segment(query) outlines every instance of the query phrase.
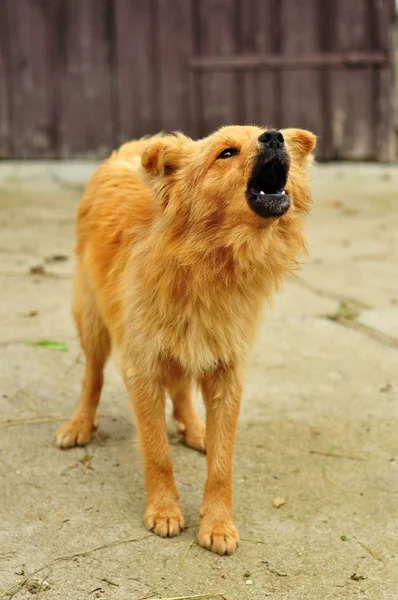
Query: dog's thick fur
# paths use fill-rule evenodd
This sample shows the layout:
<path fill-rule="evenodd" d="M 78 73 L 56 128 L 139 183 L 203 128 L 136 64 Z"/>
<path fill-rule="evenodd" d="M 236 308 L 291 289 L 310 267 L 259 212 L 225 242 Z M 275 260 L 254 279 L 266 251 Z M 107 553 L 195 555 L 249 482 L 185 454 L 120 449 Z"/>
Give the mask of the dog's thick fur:
<path fill-rule="evenodd" d="M 74 281 L 73 312 L 86 358 L 86 369 L 80 403 L 70 421 L 57 431 L 57 444 L 61 447 L 87 444 L 96 425 L 96 412 L 103 381 L 103 369 L 113 343 L 117 351 L 122 372 L 135 414 L 144 458 L 147 495 L 145 525 L 163 537 L 177 535 L 184 525 L 175 484 L 165 425 L 165 390 L 174 403 L 174 417 L 182 437 L 188 446 L 207 452 L 208 470 L 199 531 L 199 544 L 221 554 L 233 553 L 240 538 L 232 520 L 231 499 L 232 452 L 241 397 L 245 364 L 261 314 L 262 304 L 280 284 L 284 275 L 292 271 L 305 247 L 302 231 L 303 218 L 309 206 L 308 173 L 315 137 L 310 132 L 294 129 L 282 130 L 290 160 L 290 170 L 285 188 L 290 197 L 290 209 L 280 218 L 263 219 L 250 208 L 245 195 L 249 179 L 260 148 L 259 137 L 264 131 L 257 127 L 230 126 L 221 129 L 205 139 L 194 141 L 181 134 L 163 135 L 126 143 L 99 168 L 90 181 L 79 205 L 77 224 L 77 263 Z M 207 430 L 194 411 L 191 395 L 193 381 L 199 384 L 205 401 Z M 239 152 L 226 160 L 217 159 L 221 151 L 229 147 L 235 147 Z"/>

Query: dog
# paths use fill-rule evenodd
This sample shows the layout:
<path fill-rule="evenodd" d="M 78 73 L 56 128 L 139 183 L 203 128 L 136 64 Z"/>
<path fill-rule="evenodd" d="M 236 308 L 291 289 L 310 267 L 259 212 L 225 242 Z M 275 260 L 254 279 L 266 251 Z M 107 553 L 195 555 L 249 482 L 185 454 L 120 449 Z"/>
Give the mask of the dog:
<path fill-rule="evenodd" d="M 183 441 L 189 447 L 206 452 L 208 471 L 202 506 L 198 540 L 201 545 L 221 555 L 234 553 L 240 539 L 232 517 L 232 456 L 243 385 L 245 367 L 266 300 L 279 288 L 284 276 L 297 268 L 299 256 L 304 252 L 303 222 L 310 205 L 308 174 L 317 137 L 302 129 L 264 129 L 254 126 L 227 126 L 200 140 L 193 140 L 181 133 L 163 134 L 126 143 L 93 174 L 78 207 L 76 259 L 72 308 L 86 362 L 81 399 L 70 421 L 57 430 L 56 443 L 61 448 L 86 445 L 96 427 L 96 412 L 103 383 L 103 370 L 112 346 L 116 349 L 123 378 L 134 410 L 143 455 L 146 492 L 145 526 L 162 537 L 179 535 L 184 526 L 172 465 L 165 424 L 165 395 L 167 391 L 173 403 L 173 415 Z M 200 387 L 206 408 L 206 428 L 195 412 L 190 389 L 195 382 Z"/>

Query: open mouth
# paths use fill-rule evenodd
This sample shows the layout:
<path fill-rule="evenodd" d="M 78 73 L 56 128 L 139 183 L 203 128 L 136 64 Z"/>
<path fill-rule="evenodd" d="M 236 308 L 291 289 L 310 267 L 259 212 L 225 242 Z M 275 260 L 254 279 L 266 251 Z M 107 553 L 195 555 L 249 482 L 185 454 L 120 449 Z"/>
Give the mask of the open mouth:
<path fill-rule="evenodd" d="M 289 163 L 286 156 L 275 155 L 265 163 L 260 160 L 254 168 L 252 176 L 249 181 L 246 195 L 249 205 L 254 212 L 263 218 L 276 218 L 285 214 L 289 208 L 290 204 L 289 195 L 285 189 L 289 168 Z"/>

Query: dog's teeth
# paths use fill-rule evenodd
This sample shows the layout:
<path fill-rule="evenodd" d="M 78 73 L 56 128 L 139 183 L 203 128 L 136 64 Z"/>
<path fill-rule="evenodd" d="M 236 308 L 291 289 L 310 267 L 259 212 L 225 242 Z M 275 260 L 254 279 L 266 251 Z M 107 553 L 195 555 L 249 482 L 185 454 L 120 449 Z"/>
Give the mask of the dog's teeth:
<path fill-rule="evenodd" d="M 265 196 L 264 190 L 263 192 L 262 189 L 259 193 L 260 196 Z"/>
<path fill-rule="evenodd" d="M 284 190 L 283 189 L 281 193 L 283 194 L 286 194 L 286 191 Z"/>

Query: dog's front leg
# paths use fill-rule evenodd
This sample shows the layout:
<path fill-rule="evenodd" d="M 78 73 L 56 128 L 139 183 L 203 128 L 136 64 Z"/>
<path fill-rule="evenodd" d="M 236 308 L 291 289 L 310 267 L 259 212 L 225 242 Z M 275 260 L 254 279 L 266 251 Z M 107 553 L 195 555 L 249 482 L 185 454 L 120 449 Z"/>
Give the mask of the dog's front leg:
<path fill-rule="evenodd" d="M 221 368 L 201 382 L 202 391 L 207 411 L 206 425 L 207 429 L 206 438 L 208 469 L 208 474 L 201 513 L 201 521 L 198 538 L 201 545 L 219 554 L 233 554 L 239 542 L 239 535 L 233 523 L 232 510 L 232 457 L 237 421 L 240 407 L 242 388 L 242 380 L 239 370 L 235 365 L 227 368 Z"/>
<path fill-rule="evenodd" d="M 152 379 L 133 374 L 129 369 L 123 369 L 124 377 L 134 411 L 142 450 L 144 458 L 145 481 L 147 496 L 146 500 L 145 523 L 148 529 L 163 537 L 171 537 L 179 534 L 184 526 L 184 520 L 179 504 L 179 495 L 174 481 L 170 450 L 167 435 L 165 420 L 165 391 L 161 384 Z"/>

